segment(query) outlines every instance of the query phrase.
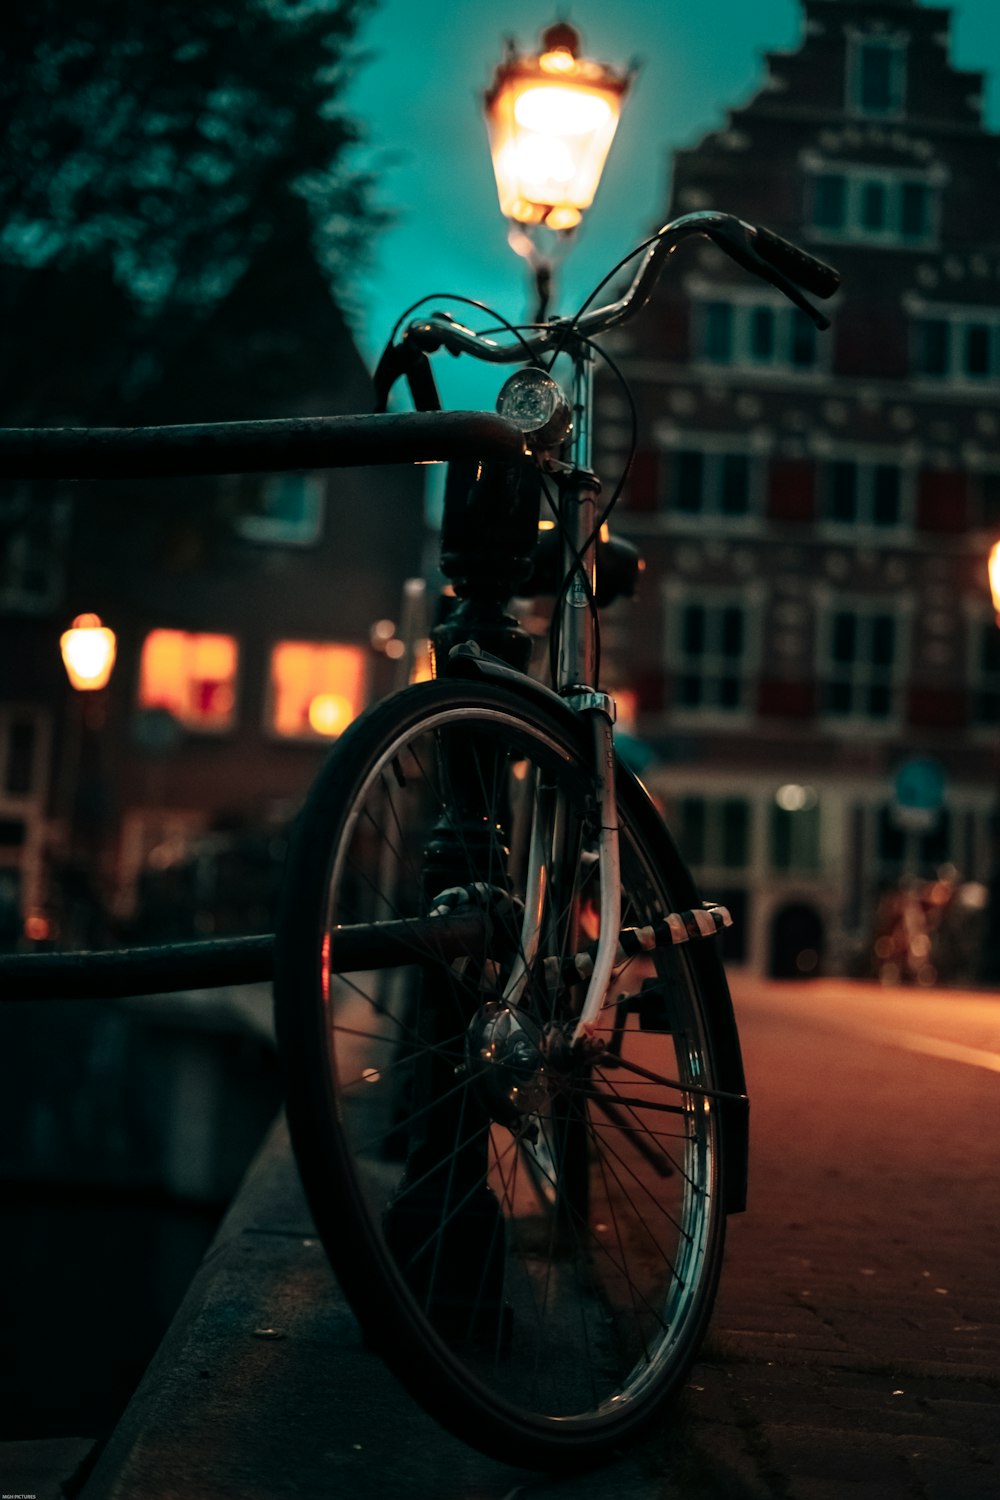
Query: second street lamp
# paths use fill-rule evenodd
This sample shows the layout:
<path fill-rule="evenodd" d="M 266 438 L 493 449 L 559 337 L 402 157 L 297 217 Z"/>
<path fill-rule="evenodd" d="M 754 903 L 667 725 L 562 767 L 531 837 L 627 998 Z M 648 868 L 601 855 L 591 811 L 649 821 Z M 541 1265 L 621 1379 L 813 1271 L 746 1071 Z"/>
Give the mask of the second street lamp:
<path fill-rule="evenodd" d="M 96 614 L 88 613 L 77 616 L 69 629 L 60 635 L 60 649 L 63 663 L 71 685 L 77 692 L 97 691 L 107 686 L 115 662 L 117 645 L 114 632 L 103 624 Z"/>
<path fill-rule="evenodd" d="M 103 876 L 104 844 L 110 820 L 110 789 L 105 776 L 103 741 L 107 711 L 107 690 L 116 659 L 117 647 L 116 634 L 93 613 L 78 615 L 60 637 L 60 655 L 73 692 L 68 714 L 67 735 L 62 748 L 62 783 L 65 789 L 60 799 L 66 821 L 61 863 L 58 873 L 61 939 L 71 947 L 102 947 L 108 938 Z"/>
<path fill-rule="evenodd" d="M 986 908 L 986 924 L 980 952 L 980 980 L 991 985 L 1000 984 L 1000 788 L 998 788 L 989 819 L 989 846 L 988 896 Z M 988 574 L 996 625 L 1000 629 L 1000 540 L 992 546 L 988 560 Z"/>
<path fill-rule="evenodd" d="M 988 573 L 993 606 L 998 627 L 1000 627 L 1000 541 L 996 541 L 990 551 L 988 561 Z"/>

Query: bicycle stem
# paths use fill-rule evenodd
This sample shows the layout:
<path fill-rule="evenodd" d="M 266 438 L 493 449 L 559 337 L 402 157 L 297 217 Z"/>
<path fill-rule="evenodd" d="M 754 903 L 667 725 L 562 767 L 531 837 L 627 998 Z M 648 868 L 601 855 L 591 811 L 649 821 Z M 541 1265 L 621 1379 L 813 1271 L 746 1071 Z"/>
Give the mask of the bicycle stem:
<path fill-rule="evenodd" d="M 573 419 L 566 469 L 558 475 L 560 528 L 563 539 L 563 570 L 567 583 L 561 598 L 555 687 L 560 694 L 571 699 L 580 692 L 596 691 L 597 662 L 593 602 L 596 594 L 597 512 L 600 484 L 591 470 L 592 451 L 593 357 L 588 347 L 578 344 L 572 353 L 573 365 L 571 400 Z"/>

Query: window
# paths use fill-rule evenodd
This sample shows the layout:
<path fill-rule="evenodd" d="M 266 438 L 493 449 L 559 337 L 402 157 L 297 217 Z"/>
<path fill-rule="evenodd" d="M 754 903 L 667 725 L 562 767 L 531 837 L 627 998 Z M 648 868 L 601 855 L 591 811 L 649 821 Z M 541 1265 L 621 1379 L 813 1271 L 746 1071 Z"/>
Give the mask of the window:
<path fill-rule="evenodd" d="M 836 174 L 824 173 L 813 179 L 813 198 L 812 221 L 816 227 L 838 231 L 845 229 L 847 217 L 847 186 L 845 177 Z"/>
<path fill-rule="evenodd" d="M 735 452 L 705 452 L 693 449 L 684 449 L 672 454 L 667 467 L 668 499 L 672 511 L 678 515 L 692 517 L 745 517 L 751 513 L 757 493 L 756 470 L 748 454 Z"/>
<path fill-rule="evenodd" d="M 885 230 L 887 222 L 887 196 L 885 184 L 878 182 L 867 182 L 862 185 L 861 197 L 862 213 L 862 223 L 866 229 L 877 230 Z"/>
<path fill-rule="evenodd" d="M 903 239 L 923 240 L 927 237 L 930 226 L 929 219 L 930 195 L 927 184 L 905 180 L 899 187 L 899 227 Z"/>
<path fill-rule="evenodd" d="M 973 622 L 972 663 L 972 715 L 974 724 L 992 727 L 1000 726 L 1000 629 L 992 618 Z"/>
<path fill-rule="evenodd" d="M 826 620 L 825 659 L 822 671 L 824 712 L 832 718 L 884 722 L 892 718 L 896 706 L 897 626 L 894 614 L 878 609 L 833 609 Z"/>
<path fill-rule="evenodd" d="M 899 38 L 865 36 L 852 38 L 849 46 L 847 74 L 847 106 L 852 113 L 879 118 L 898 118 L 903 114 L 906 88 L 906 41 Z"/>
<path fill-rule="evenodd" d="M 818 796 L 813 788 L 794 784 L 788 784 L 779 788 L 771 808 L 770 849 L 772 868 L 777 871 L 817 871 L 820 866 L 820 812 Z"/>
<path fill-rule="evenodd" d="M 738 883 L 730 886 L 728 872 L 743 872 L 750 865 L 751 809 L 747 800 L 736 797 L 706 797 L 697 795 L 680 797 L 674 809 L 673 823 L 683 859 L 712 884 L 706 894 L 729 910 L 734 924 L 719 936 L 725 961 L 739 963 L 746 960 L 747 934 L 751 929 L 747 890 Z M 736 882 L 742 877 L 736 873 Z"/>
<path fill-rule="evenodd" d="M 48 734 L 47 717 L 26 708 L 9 705 L 0 709 L 0 802 L 6 798 L 18 800 L 29 798 L 37 799 L 46 792 L 46 766 L 48 751 Z"/>
<path fill-rule="evenodd" d="M 251 541 L 305 546 L 314 543 L 321 533 L 325 484 L 320 474 L 286 473 L 268 476 L 259 487 L 249 491 L 245 481 L 240 487 L 240 498 L 247 511 L 237 521 L 238 534 Z"/>
<path fill-rule="evenodd" d="M 790 365 L 799 370 L 815 367 L 818 362 L 818 329 L 811 319 L 797 309 L 784 309 L 785 317 L 790 324 Z"/>
<path fill-rule="evenodd" d="M 728 363 L 732 358 L 733 334 L 733 308 L 729 303 L 715 301 L 705 306 L 703 330 L 703 349 L 705 358 L 713 362 Z"/>
<path fill-rule="evenodd" d="M 0 610 L 27 615 L 45 614 L 58 606 L 62 594 L 70 525 L 70 502 L 63 497 L 45 499 L 34 493 L 30 485 L 18 485 L 0 496 Z"/>
<path fill-rule="evenodd" d="M 976 525 L 995 534 L 1000 528 L 1000 471 L 983 471 L 973 476 L 972 486 L 975 503 L 974 512 Z"/>
<path fill-rule="evenodd" d="M 894 882 L 904 875 L 917 875 L 922 878 L 931 878 L 950 859 L 952 839 L 951 816 L 948 809 L 943 809 L 934 817 L 933 826 L 926 831 L 911 830 L 904 827 L 895 806 L 889 802 L 878 810 L 876 833 L 876 867 L 879 880 L 884 883 Z"/>
<path fill-rule="evenodd" d="M 897 528 L 902 521 L 902 475 L 898 465 L 878 463 L 860 463 L 852 461 L 834 461 L 826 466 L 823 472 L 823 519 L 832 524 L 847 526 L 861 525 L 880 529 Z"/>
<path fill-rule="evenodd" d="M 166 710 L 187 729 L 217 733 L 231 728 L 235 721 L 238 648 L 235 639 L 229 635 L 192 633 L 158 628 L 147 636 L 142 648 L 138 701 L 141 708 Z"/>
<path fill-rule="evenodd" d="M 37 724 L 34 719 L 13 719 L 8 726 L 4 780 L 4 788 L 9 795 L 18 797 L 30 795 L 35 788 L 36 774 L 36 758 L 38 746 Z"/>
<path fill-rule="evenodd" d="M 760 369 L 806 370 L 817 366 L 819 346 L 815 324 L 796 308 L 785 305 L 712 301 L 703 304 L 700 323 L 700 346 L 702 358 L 710 364 L 750 366 Z"/>
<path fill-rule="evenodd" d="M 361 646 L 326 643 L 284 641 L 271 650 L 269 727 L 282 738 L 312 739 L 338 736 L 360 712 L 364 702 L 367 653 Z"/>
<path fill-rule="evenodd" d="M 949 324 L 945 319 L 923 319 L 915 325 L 916 355 L 915 360 L 917 373 L 934 376 L 946 376 L 950 371 L 951 354 L 950 345 L 951 341 Z"/>
<path fill-rule="evenodd" d="M 750 354 L 755 361 L 768 363 L 773 359 L 775 350 L 775 311 L 768 307 L 757 307 L 751 310 L 750 321 Z"/>
<path fill-rule="evenodd" d="M 685 860 L 697 868 L 741 869 L 749 863 L 750 822 L 750 804 L 743 798 L 707 798 L 703 796 L 687 796 L 680 799 L 677 809 L 678 841 Z"/>
<path fill-rule="evenodd" d="M 808 219 L 814 229 L 832 238 L 859 239 L 873 245 L 900 246 L 925 246 L 936 237 L 935 193 L 928 181 L 875 168 L 852 167 L 843 171 L 818 171 L 810 177 Z"/>
<path fill-rule="evenodd" d="M 914 324 L 913 357 L 915 373 L 926 378 L 973 384 L 994 381 L 1000 376 L 1000 315 L 991 309 L 965 309 L 917 319 Z"/>
<path fill-rule="evenodd" d="M 740 711 L 745 705 L 744 681 L 747 655 L 745 610 L 738 604 L 719 604 L 685 603 L 677 612 L 677 639 L 670 657 L 676 665 L 675 702 L 677 709 L 690 710 Z"/>

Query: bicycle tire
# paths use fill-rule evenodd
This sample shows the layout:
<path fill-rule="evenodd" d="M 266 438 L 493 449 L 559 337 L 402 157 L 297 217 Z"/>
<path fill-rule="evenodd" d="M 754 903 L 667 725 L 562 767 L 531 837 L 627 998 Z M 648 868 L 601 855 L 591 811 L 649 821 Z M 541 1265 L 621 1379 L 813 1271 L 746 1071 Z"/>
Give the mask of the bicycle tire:
<path fill-rule="evenodd" d="M 501 686 L 444 679 L 409 688 L 369 710 L 339 740 L 305 804 L 291 845 L 276 944 L 275 1007 L 292 1144 L 316 1227 L 365 1336 L 411 1393 L 443 1425 L 492 1457 L 531 1468 L 574 1467 L 606 1458 L 644 1430 L 681 1385 L 705 1333 L 721 1266 L 725 1225 L 724 1156 L 714 1019 L 729 1004 L 721 967 L 692 946 L 662 948 L 626 963 L 610 991 L 607 1052 L 583 1066 L 554 1058 L 580 1000 L 580 987 L 541 977 L 543 957 L 562 963 L 591 923 L 592 752 L 581 724 Z M 443 812 L 448 858 L 465 869 L 466 900 L 475 880 L 512 898 L 523 893 L 526 839 L 533 820 L 562 837 L 562 869 L 550 870 L 543 951 L 536 956 L 510 1041 L 499 993 L 520 948 L 519 918 L 508 910 L 456 959 L 420 953 L 404 967 L 337 973 L 341 928 L 385 918 L 425 920 L 438 873 Z M 694 887 L 646 794 L 632 777 L 621 773 L 623 925 L 637 925 L 696 903 Z M 480 835 L 453 835 L 458 803 L 464 822 Z"/>

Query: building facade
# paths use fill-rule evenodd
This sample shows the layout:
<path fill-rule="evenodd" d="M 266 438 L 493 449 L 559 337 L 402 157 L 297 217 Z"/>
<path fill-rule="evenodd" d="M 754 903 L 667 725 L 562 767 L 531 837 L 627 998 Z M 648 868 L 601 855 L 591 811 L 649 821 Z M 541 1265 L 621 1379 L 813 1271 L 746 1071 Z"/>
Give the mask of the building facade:
<path fill-rule="evenodd" d="M 996 209 L 1000 138 L 983 127 L 982 75 L 955 70 L 949 59 L 949 10 L 908 0 L 804 0 L 801 45 L 766 57 L 766 76 L 754 97 L 693 148 L 675 154 L 670 216 L 707 207 L 725 210 L 784 234 L 843 272 L 825 335 L 769 285 L 748 276 L 706 241 L 689 242 L 675 257 L 646 313 L 618 337 L 615 351 L 638 404 L 640 443 L 615 521 L 640 546 L 647 563 L 640 600 L 610 612 L 604 642 L 644 747 L 644 778 L 662 801 L 706 893 L 729 902 L 739 925 L 730 958 L 772 975 L 868 971 L 880 894 L 910 876 L 951 885 L 991 881 L 1000 729 L 1000 641 L 988 591 L 986 555 L 1000 532 L 1000 217 Z M 629 449 L 628 407 L 606 379 L 599 442 L 603 475 L 620 471 Z M 938 978 L 931 961 L 918 967 L 921 983 Z"/>
<path fill-rule="evenodd" d="M 0 947 L 48 940 L 75 947 L 268 929 L 285 828 L 336 736 L 369 700 L 397 685 L 406 669 L 404 581 L 421 563 L 423 470 L 395 467 L 201 480 L 97 483 L 77 486 L 6 485 L 0 503 Z M 371 409 L 370 381 L 346 325 L 315 272 L 306 268 L 294 279 L 298 298 L 310 273 L 306 303 L 273 312 L 278 334 L 283 320 L 314 352 L 312 363 L 278 346 L 273 356 L 287 365 L 274 398 L 255 408 L 182 411 L 179 420 L 344 413 Z M 60 635 L 83 612 L 95 612 L 116 634 L 117 656 L 109 685 L 98 693 L 72 691 L 60 658 Z"/>

